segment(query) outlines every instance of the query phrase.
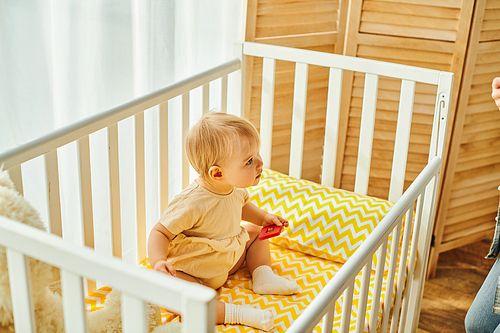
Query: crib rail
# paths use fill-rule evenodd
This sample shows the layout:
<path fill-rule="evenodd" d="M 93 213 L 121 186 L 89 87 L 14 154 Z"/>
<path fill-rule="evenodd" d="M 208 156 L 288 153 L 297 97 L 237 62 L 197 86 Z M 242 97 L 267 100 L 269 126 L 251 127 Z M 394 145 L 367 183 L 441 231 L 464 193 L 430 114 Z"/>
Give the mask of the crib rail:
<path fill-rule="evenodd" d="M 394 238 L 398 238 L 404 226 L 404 235 L 401 250 L 398 242 L 392 242 L 392 254 L 400 252 L 402 256 L 392 255 L 388 273 L 389 284 L 387 290 L 394 290 L 394 281 L 403 281 L 407 279 L 404 293 L 402 287 L 396 288 L 394 299 L 391 292 L 387 292 L 384 302 L 384 309 L 382 326 L 377 330 L 378 303 L 384 270 L 385 261 L 379 259 L 376 272 L 375 289 L 370 291 L 372 295 L 372 305 L 370 315 L 369 332 L 388 332 L 388 325 L 390 316 L 391 302 L 395 303 L 391 320 L 390 332 L 415 332 L 418 325 L 420 299 L 416 296 L 422 293 L 425 261 L 428 255 L 428 251 L 432 229 L 428 214 L 422 214 L 427 210 L 434 210 L 434 203 L 430 200 L 437 190 L 441 163 L 441 158 L 434 157 L 405 192 L 401 198 L 349 260 L 342 267 L 331 282 L 323 289 L 299 318 L 292 325 L 287 332 L 294 333 L 311 332 L 322 319 L 322 332 L 330 332 L 335 315 L 335 302 L 339 302 L 339 298 L 343 295 L 342 313 L 351 313 L 353 290 L 356 276 L 361 273 L 362 283 L 360 287 L 362 297 L 358 311 L 356 332 L 361 332 L 365 329 L 364 318 L 368 296 L 372 259 L 376 252 L 380 252 L 378 258 L 383 258 L 387 249 L 390 234 Z M 340 332 L 349 332 L 350 316 L 343 316 Z M 408 261 L 408 270 L 400 269 L 396 279 L 396 267 L 404 264 Z M 421 258 L 424 262 L 416 265 L 416 258 Z M 410 247 L 410 239 L 414 245 Z"/>
<path fill-rule="evenodd" d="M 182 314 L 184 320 L 182 332 L 212 332 L 215 324 L 215 308 L 216 292 L 209 288 L 187 282 L 145 269 L 138 269 L 123 261 L 110 257 L 106 258 L 87 248 L 67 243 L 61 238 L 0 216 L 0 224 L 2 228 L 0 235 L 0 245 L 7 247 L 7 256 L 15 325 L 16 332 L 35 332 L 33 301 L 31 295 L 31 285 L 28 257 L 36 259 L 56 267 L 61 267 L 61 283 L 63 298 L 65 332 L 86 332 L 86 320 L 84 294 L 84 277 L 107 282 L 121 292 L 123 332 L 148 332 L 145 302 L 162 305 L 175 312 Z"/>

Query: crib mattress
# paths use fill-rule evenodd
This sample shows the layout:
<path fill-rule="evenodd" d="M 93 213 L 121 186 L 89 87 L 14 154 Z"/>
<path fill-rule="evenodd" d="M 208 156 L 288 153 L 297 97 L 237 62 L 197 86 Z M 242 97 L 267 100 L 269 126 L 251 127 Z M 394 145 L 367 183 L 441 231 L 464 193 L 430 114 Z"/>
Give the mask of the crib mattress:
<path fill-rule="evenodd" d="M 297 282 L 301 288 L 301 293 L 289 296 L 280 296 L 258 295 L 252 292 L 250 273 L 245 265 L 220 288 L 219 301 L 241 305 L 250 305 L 260 309 L 269 309 L 274 313 L 275 323 L 272 332 L 285 332 L 306 308 L 323 288 L 341 268 L 389 211 L 393 204 L 387 201 L 350 192 L 320 185 L 306 180 L 298 179 L 270 170 L 265 170 L 261 182 L 250 190 L 250 199 L 257 205 L 272 213 L 278 214 L 289 220 L 290 226 L 281 235 L 270 239 L 270 246 L 273 271 L 279 275 Z M 381 324 L 384 300 L 386 296 L 387 272 L 384 276 L 380 301 L 378 303 L 377 328 L 368 327 L 369 315 L 372 306 L 371 291 L 375 281 L 375 268 L 379 259 L 377 254 L 373 257 L 367 313 L 363 324 L 364 332 L 375 332 Z M 361 282 L 361 275 L 357 276 L 355 284 L 351 317 L 350 331 L 357 329 L 357 312 Z M 88 310 L 100 309 L 110 288 L 101 288 L 87 298 Z M 217 325 L 217 332 L 260 332 L 253 328 L 237 325 Z M 341 312 L 343 297 L 336 304 L 336 313 L 333 325 L 335 331 L 340 330 Z M 179 320 L 174 314 L 163 311 L 161 319 L 165 322 Z M 390 249 L 384 258 L 387 268 L 391 257 Z M 313 332 L 322 332 L 319 324 Z M 400 236 L 397 240 L 401 244 L 402 240 Z M 147 260 L 143 265 L 148 266 Z M 393 241 L 391 236 L 389 243 Z"/>
<path fill-rule="evenodd" d="M 301 286 L 301 292 L 295 295 L 287 296 L 258 295 L 252 292 L 251 285 L 251 276 L 245 264 L 236 274 L 229 277 L 227 281 L 219 290 L 219 300 L 225 302 L 241 305 L 250 305 L 260 309 L 269 309 L 274 313 L 275 323 L 271 332 L 284 332 L 305 309 L 342 266 L 343 264 L 284 248 L 271 243 L 272 268 L 274 272 L 288 279 L 296 281 Z M 107 295 L 112 289 L 104 286 L 88 296 L 86 300 L 88 311 L 100 310 L 103 306 Z M 255 333 L 260 331 L 249 327 L 238 325 L 217 325 L 217 332 L 232 332 L 237 333 L 250 332 Z M 384 278 L 381 299 L 379 303 L 377 326 L 376 331 L 381 324 L 383 304 L 386 293 L 386 278 Z M 178 321 L 178 317 L 162 308 L 162 322 Z M 358 297 L 360 290 L 360 276 L 358 276 L 355 286 L 355 292 L 353 300 L 353 309 L 357 309 Z M 357 312 L 352 310 L 350 331 L 354 331 L 357 324 L 356 320 Z M 340 329 L 340 316 L 336 315 L 333 325 L 335 331 Z M 370 321 L 368 312 L 364 325 L 364 332 L 375 332 L 365 324 Z M 336 314 L 341 314 L 342 298 L 336 305 Z M 322 332 L 319 324 L 313 332 Z M 371 297 L 368 302 L 367 311 L 371 309 Z M 149 267 L 147 260 L 143 265 Z M 370 284 L 374 283 L 373 275 Z"/>

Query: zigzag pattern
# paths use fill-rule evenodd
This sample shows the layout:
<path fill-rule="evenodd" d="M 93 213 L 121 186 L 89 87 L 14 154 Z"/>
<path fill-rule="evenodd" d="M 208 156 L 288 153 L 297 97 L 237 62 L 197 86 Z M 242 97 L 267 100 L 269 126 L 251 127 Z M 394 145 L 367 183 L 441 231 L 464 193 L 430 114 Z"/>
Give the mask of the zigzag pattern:
<path fill-rule="evenodd" d="M 272 213 L 280 215 L 289 220 L 291 226 L 281 235 L 270 240 L 276 244 L 301 252 L 310 254 L 326 259 L 343 263 L 349 258 L 368 236 L 393 206 L 390 202 L 372 197 L 362 196 L 352 192 L 319 185 L 309 181 L 295 178 L 270 170 L 264 170 L 261 182 L 256 186 L 250 189 L 250 200 L 260 207 Z M 389 263 L 390 255 L 389 251 L 385 262 Z"/>
<path fill-rule="evenodd" d="M 251 290 L 251 276 L 245 265 L 237 273 L 230 277 L 226 284 L 221 288 L 219 300 L 230 303 L 251 305 L 258 309 L 270 309 L 275 314 L 275 324 L 271 332 L 284 332 L 305 309 L 342 266 L 340 263 L 330 261 L 280 247 L 275 245 L 271 245 L 271 252 L 274 272 L 279 275 L 295 281 L 300 285 L 301 291 L 298 295 L 286 296 L 255 295 Z M 355 283 L 353 302 L 353 309 L 351 315 L 350 331 L 355 331 L 357 323 L 357 309 L 359 298 L 361 276 L 358 276 Z M 261 331 L 249 327 L 236 325 L 217 325 L 217 332 L 254 333 Z M 386 279 L 383 280 L 382 299 L 379 304 L 377 328 L 381 323 L 382 315 L 382 306 L 386 291 Z M 341 317 L 337 314 L 333 323 L 334 331 L 340 330 Z M 340 315 L 343 302 L 342 296 L 336 305 L 336 313 Z M 371 306 L 371 292 L 370 292 L 365 323 L 369 321 L 369 313 Z M 370 283 L 370 291 L 373 289 L 374 277 L 372 275 Z M 322 331 L 319 324 L 313 331 L 318 333 Z M 367 324 L 363 323 L 364 331 L 368 332 Z"/>
<path fill-rule="evenodd" d="M 340 269 L 342 264 L 287 249 L 271 244 L 271 255 L 273 264 L 272 268 L 275 273 L 288 279 L 296 281 L 301 286 L 301 292 L 295 295 L 287 296 L 258 295 L 252 292 L 251 274 L 245 265 L 235 274 L 231 276 L 220 290 L 219 300 L 230 303 L 241 305 L 251 305 L 256 308 L 271 310 L 275 316 L 275 324 L 271 332 L 284 332 L 305 309 Z M 112 289 L 108 287 L 103 287 L 87 297 L 87 309 L 93 311 L 102 308 L 106 297 Z M 357 323 L 357 311 L 361 283 L 359 275 L 355 282 L 351 316 L 350 331 L 355 331 Z M 249 327 L 238 325 L 217 325 L 217 332 L 250 333 L 256 333 L 261 331 Z M 340 331 L 341 315 L 340 317 L 343 301 L 343 296 L 336 303 L 336 316 L 333 323 L 334 331 Z M 370 287 L 366 318 L 364 324 L 364 332 L 368 332 L 369 313 L 372 301 L 372 292 L 375 276 L 371 276 Z M 386 293 L 387 281 L 385 277 L 382 286 L 382 295 L 379 304 L 377 330 L 381 323 L 382 315 L 382 307 Z M 178 316 L 162 309 L 162 323 L 180 320 Z M 313 331 L 317 333 L 322 332 L 319 324 Z M 141 265 L 150 268 L 149 263 L 146 259 Z"/>
<path fill-rule="evenodd" d="M 261 183 L 250 190 L 251 199 L 254 203 L 268 211 L 280 215 L 289 220 L 290 226 L 283 234 L 270 240 L 274 271 L 279 275 L 295 281 L 301 286 L 300 294 L 289 296 L 279 296 L 257 295 L 252 292 L 251 276 L 245 265 L 236 274 L 232 275 L 220 290 L 219 300 L 230 303 L 251 305 L 257 308 L 271 310 L 275 316 L 275 324 L 272 332 L 284 332 L 312 301 L 368 236 L 392 207 L 392 203 L 375 198 L 361 196 L 354 193 L 323 186 L 304 180 L 300 180 L 266 169 Z M 360 273 L 355 282 L 349 331 L 356 330 L 361 279 Z M 87 308 L 92 311 L 102 307 L 106 296 L 112 290 L 102 288 L 87 298 Z M 217 325 L 217 332 L 260 332 L 249 327 L 237 325 Z M 365 332 L 369 331 L 368 326 L 375 276 L 371 274 L 367 310 L 363 327 Z M 384 274 L 381 296 L 378 306 L 377 331 L 381 323 L 383 303 L 386 295 L 387 278 Z M 340 331 L 343 296 L 337 302 L 335 307 L 336 315 L 333 323 L 334 331 Z M 162 309 L 162 322 L 180 320 L 177 316 Z M 392 238 L 390 238 L 386 258 L 386 270 L 389 263 Z M 373 257 L 372 270 L 376 268 L 377 254 Z M 147 259 L 142 265 L 150 268 Z M 313 331 L 321 332 L 320 324 Z M 398 235 L 397 239 L 401 245 L 402 235 Z M 398 280 L 392 292 L 394 296 Z M 401 256 L 401 249 L 396 255 Z"/>

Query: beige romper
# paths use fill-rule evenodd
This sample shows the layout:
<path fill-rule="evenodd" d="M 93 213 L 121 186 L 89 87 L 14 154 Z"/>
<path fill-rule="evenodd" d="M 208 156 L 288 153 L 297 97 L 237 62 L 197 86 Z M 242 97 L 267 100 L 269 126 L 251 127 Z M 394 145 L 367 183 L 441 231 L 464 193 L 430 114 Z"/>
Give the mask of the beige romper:
<path fill-rule="evenodd" d="M 249 195 L 246 189 L 235 188 L 230 194 L 222 195 L 212 193 L 195 182 L 193 182 L 174 198 L 160 218 L 159 222 L 175 235 L 169 246 L 168 261 L 172 263 L 175 269 L 196 277 L 205 285 L 217 289 L 223 285 L 227 279 L 228 273 L 242 255 L 249 237 L 247 231 L 240 225 L 243 206 L 247 203 Z"/>

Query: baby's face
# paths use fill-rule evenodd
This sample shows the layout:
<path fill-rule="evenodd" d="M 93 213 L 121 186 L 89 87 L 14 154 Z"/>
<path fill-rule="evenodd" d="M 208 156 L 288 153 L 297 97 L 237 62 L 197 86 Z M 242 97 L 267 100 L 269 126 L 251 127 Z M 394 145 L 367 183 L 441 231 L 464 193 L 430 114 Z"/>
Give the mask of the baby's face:
<path fill-rule="evenodd" d="M 235 152 L 232 155 L 227 161 L 223 167 L 223 173 L 225 182 L 235 187 L 242 188 L 250 187 L 259 183 L 262 171 L 263 162 L 258 150 L 258 146 L 252 147 L 246 139 L 240 139 L 239 149 Z"/>

